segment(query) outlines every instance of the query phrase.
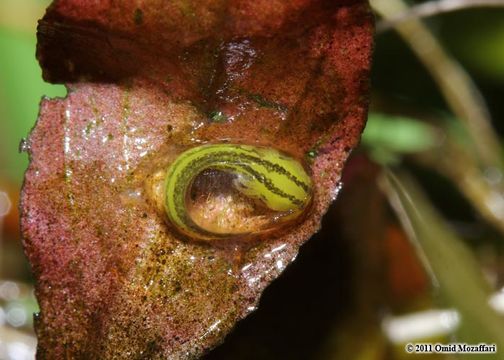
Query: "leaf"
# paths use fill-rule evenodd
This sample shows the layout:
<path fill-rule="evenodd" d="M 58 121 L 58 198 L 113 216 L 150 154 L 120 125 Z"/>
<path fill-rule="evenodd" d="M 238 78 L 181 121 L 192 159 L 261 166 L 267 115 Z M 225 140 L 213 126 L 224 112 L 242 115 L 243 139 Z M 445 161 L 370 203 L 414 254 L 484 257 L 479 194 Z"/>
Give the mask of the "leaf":
<path fill-rule="evenodd" d="M 399 154 L 406 154 L 429 150 L 436 145 L 437 136 L 434 127 L 422 122 L 405 117 L 393 116 L 376 113 L 370 113 L 366 127 L 362 137 L 362 143 L 370 148 L 370 152 L 374 159 L 381 163 L 388 163 L 393 162 Z"/>
<path fill-rule="evenodd" d="M 321 218 L 336 193 L 344 161 L 358 141 L 366 115 L 372 31 L 372 19 L 365 1 L 201 1 L 87 2 L 76 0 L 59 0 L 51 5 L 39 26 L 38 58 L 47 81 L 68 83 L 69 94 L 65 100 L 44 100 L 37 124 L 29 138 L 31 162 L 26 173 L 22 199 L 22 226 L 25 248 L 37 280 L 37 295 L 41 310 L 36 322 L 39 358 L 195 358 L 221 342 L 236 322 L 254 310 L 263 289 L 296 257 L 299 246 L 318 230 Z M 317 155 L 309 162 L 316 193 L 310 211 L 301 223 L 258 243 L 218 245 L 184 241 L 166 223 L 145 195 L 145 185 L 155 169 L 165 167 L 184 149 L 203 143 L 224 141 L 263 145 L 287 151 L 300 159 L 315 148 Z"/>
<path fill-rule="evenodd" d="M 498 349 L 504 347 L 504 338 L 502 330 L 504 326 L 504 320 L 489 305 L 490 286 L 485 279 L 473 255 L 461 240 L 447 227 L 418 187 L 408 176 L 404 174 L 387 171 L 382 180 L 382 185 L 399 217 L 405 228 L 409 230 L 411 240 L 430 275 L 438 293 L 445 306 L 450 306 L 457 310 L 461 318 L 461 325 L 457 332 L 459 342 L 471 344 L 485 343 L 490 344 L 496 344 Z M 498 355 L 484 354 L 480 358 L 498 358 Z"/>

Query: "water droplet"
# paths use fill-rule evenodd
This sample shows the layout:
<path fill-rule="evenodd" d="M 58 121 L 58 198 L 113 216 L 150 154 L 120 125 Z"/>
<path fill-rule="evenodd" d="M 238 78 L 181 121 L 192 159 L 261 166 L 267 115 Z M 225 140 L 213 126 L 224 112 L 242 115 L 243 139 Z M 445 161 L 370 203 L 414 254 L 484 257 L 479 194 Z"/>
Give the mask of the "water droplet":
<path fill-rule="evenodd" d="M 226 45 L 224 62 L 227 75 L 230 81 L 233 81 L 243 76 L 255 61 L 257 54 L 250 40 L 247 39 L 235 42 L 231 42 Z"/>
<path fill-rule="evenodd" d="M 271 253 L 273 253 L 283 250 L 287 245 L 288 244 L 283 244 L 279 246 L 278 246 L 271 250 Z"/>
<path fill-rule="evenodd" d="M 244 272 L 249 269 L 252 265 L 251 263 L 248 264 L 242 267 L 241 271 Z"/>
<path fill-rule="evenodd" d="M 318 153 L 318 151 L 314 149 L 310 149 L 310 150 L 306 152 L 306 157 L 309 159 L 313 159 L 317 157 Z"/>
<path fill-rule="evenodd" d="M 339 193 L 343 186 L 343 184 L 342 182 L 338 182 L 335 187 L 331 192 L 331 199 L 332 201 L 336 200 L 337 197 Z"/>
<path fill-rule="evenodd" d="M 21 153 L 28 152 L 30 149 L 30 145 L 29 141 L 25 138 L 22 138 L 19 144 L 18 150 L 20 154 Z"/>

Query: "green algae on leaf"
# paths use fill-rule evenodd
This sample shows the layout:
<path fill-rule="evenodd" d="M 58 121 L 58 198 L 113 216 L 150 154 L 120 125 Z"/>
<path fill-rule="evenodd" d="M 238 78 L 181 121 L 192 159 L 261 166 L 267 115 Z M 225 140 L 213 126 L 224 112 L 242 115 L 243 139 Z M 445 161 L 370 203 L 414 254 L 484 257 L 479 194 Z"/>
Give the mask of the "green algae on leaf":
<path fill-rule="evenodd" d="M 42 101 L 39 119 L 29 138 L 31 163 L 26 173 L 22 199 L 22 227 L 25 249 L 37 280 L 37 296 L 41 311 L 36 324 L 39 358 L 195 358 L 221 342 L 235 323 L 255 309 L 262 290 L 295 258 L 300 245 L 319 229 L 321 218 L 339 188 L 341 170 L 350 150 L 357 144 L 366 116 L 372 30 L 372 19 L 366 1 L 295 0 L 225 1 L 142 1 L 140 22 L 137 15 L 138 1 L 94 2 L 79 0 L 57 0 L 49 8 L 39 25 L 37 55 L 47 81 L 66 83 L 70 90 L 67 99 Z M 277 149 L 301 160 L 310 149 L 317 148 L 317 157 L 309 163 L 313 186 L 313 202 L 303 219 L 282 232 L 271 234 L 259 241 L 244 243 L 236 239 L 217 244 L 200 243 L 180 236 L 158 210 L 156 179 L 184 150 L 208 143 L 244 144 Z M 217 109 L 227 116 L 228 121 L 212 121 L 208 115 Z"/>

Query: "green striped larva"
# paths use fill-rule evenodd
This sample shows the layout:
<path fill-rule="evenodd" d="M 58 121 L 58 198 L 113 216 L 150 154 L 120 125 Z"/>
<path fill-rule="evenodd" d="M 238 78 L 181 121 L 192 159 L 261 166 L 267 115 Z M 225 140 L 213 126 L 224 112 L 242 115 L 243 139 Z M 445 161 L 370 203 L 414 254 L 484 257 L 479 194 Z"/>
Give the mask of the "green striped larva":
<path fill-rule="evenodd" d="M 296 218 L 304 212 L 311 200 L 312 194 L 312 180 L 300 163 L 292 157 L 271 148 L 234 144 L 210 144 L 192 148 L 180 154 L 168 168 L 165 179 L 164 194 L 164 207 L 169 220 L 181 233 L 192 238 L 206 240 L 221 239 L 245 235 L 247 233 L 235 232 L 221 232 L 207 229 L 195 222 L 187 208 L 188 194 L 196 177 L 203 172 L 209 170 L 215 170 L 234 175 L 233 185 L 239 193 L 262 204 L 266 208 L 277 213 L 283 220 Z"/>

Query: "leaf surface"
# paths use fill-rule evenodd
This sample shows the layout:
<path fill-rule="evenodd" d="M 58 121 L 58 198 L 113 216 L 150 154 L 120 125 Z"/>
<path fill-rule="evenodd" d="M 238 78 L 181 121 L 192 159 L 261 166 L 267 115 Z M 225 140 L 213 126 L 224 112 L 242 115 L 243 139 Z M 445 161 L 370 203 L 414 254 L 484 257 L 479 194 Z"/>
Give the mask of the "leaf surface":
<path fill-rule="evenodd" d="M 237 321 L 255 309 L 262 290 L 295 258 L 300 245 L 319 229 L 321 218 L 338 192 L 342 166 L 352 148 L 358 143 L 367 112 L 368 81 L 373 27 L 367 1 L 296 0 L 287 2 L 278 0 L 128 1 L 100 1 L 60 0 L 53 3 L 39 24 L 37 55 L 47 81 L 67 84 L 70 94 L 64 99 L 42 100 L 39 119 L 28 140 L 30 159 L 22 195 L 22 228 L 25 248 L 37 281 L 37 296 L 41 311 L 36 320 L 39 358 L 146 358 L 196 358 L 220 342 Z M 305 218 L 287 231 L 256 243 L 227 245 L 203 244 L 181 239 L 156 210 L 147 193 L 145 184 L 157 169 L 168 166 L 181 151 L 202 143 L 225 141 L 274 147 L 307 161 L 314 183 L 314 201 Z"/>

